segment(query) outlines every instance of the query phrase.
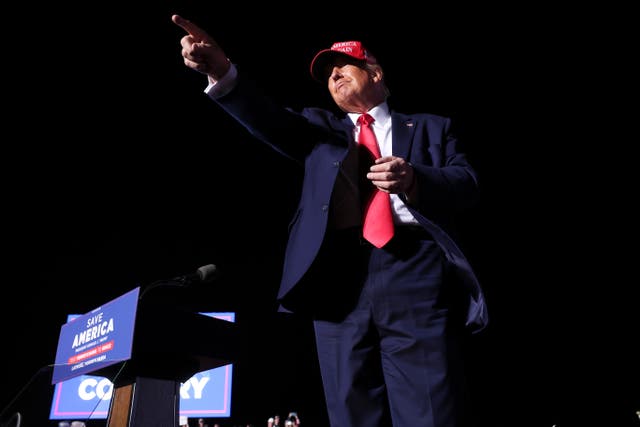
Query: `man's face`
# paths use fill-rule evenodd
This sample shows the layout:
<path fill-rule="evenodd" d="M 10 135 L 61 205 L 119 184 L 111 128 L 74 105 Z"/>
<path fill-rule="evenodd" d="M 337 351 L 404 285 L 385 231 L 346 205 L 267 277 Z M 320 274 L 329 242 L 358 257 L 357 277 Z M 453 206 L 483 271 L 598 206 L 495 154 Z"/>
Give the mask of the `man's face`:
<path fill-rule="evenodd" d="M 332 97 L 338 106 L 345 111 L 352 112 L 357 112 L 361 110 L 360 105 L 365 104 L 368 96 L 370 96 L 370 90 L 372 83 L 372 76 L 366 68 L 362 67 L 361 63 L 345 58 L 338 58 L 325 68 L 325 73 L 327 80 L 328 89 Z"/>

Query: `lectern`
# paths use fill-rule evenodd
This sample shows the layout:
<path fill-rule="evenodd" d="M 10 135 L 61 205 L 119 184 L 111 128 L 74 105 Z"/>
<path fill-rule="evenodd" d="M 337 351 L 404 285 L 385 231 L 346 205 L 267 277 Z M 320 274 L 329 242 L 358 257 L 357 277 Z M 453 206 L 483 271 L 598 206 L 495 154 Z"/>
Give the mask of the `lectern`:
<path fill-rule="evenodd" d="M 178 423 L 180 384 L 199 372 L 219 367 L 234 362 L 240 353 L 237 324 L 196 313 L 177 309 L 168 305 L 138 300 L 139 293 L 136 289 L 75 320 L 64 325 L 61 331 L 53 378 L 54 383 L 79 375 L 89 373 L 109 378 L 115 384 L 107 421 L 107 427 L 176 427 Z"/>

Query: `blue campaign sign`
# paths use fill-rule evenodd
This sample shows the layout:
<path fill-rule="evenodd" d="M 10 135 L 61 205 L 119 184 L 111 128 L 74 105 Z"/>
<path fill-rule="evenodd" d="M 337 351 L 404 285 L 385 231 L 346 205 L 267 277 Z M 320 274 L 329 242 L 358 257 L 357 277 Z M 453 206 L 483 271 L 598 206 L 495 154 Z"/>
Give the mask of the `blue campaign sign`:
<path fill-rule="evenodd" d="M 180 390 L 180 407 L 179 414 L 184 416 L 193 417 L 229 417 L 231 414 L 232 364 L 228 364 L 223 366 L 209 370 L 197 373 L 181 385 Z M 231 312 L 225 313 L 200 313 L 206 315 L 231 322 L 235 322 L 235 314 Z"/>
<path fill-rule="evenodd" d="M 73 378 L 122 361 L 128 360 L 131 356 L 138 297 L 140 288 L 138 287 L 121 296 L 85 314 L 76 317 L 61 327 L 52 379 L 52 384 Z"/>
<path fill-rule="evenodd" d="M 55 385 L 54 393 L 50 413 L 50 419 L 69 419 L 73 418 L 82 419 L 107 419 L 113 390 L 113 383 L 104 377 L 84 375 L 72 379 L 60 382 Z"/>
<path fill-rule="evenodd" d="M 55 384 L 50 414 L 50 419 L 107 419 L 113 389 L 113 383 L 105 377 L 82 375 Z M 197 373 L 180 385 L 180 415 L 191 417 L 231 417 L 232 363 L 217 368 Z M 234 312 L 211 312 L 201 314 L 232 322 L 236 321 Z M 77 318 L 77 315 L 70 315 L 69 319 Z"/>

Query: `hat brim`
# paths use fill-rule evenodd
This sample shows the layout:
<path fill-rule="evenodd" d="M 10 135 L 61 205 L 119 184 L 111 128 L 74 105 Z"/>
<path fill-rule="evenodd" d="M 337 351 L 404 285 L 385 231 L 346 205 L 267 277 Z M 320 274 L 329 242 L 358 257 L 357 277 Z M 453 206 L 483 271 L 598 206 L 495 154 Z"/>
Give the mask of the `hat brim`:
<path fill-rule="evenodd" d="M 315 80 L 322 83 L 326 81 L 327 76 L 324 75 L 326 71 L 326 67 L 334 62 L 338 58 L 343 58 L 356 63 L 363 63 L 367 60 L 361 60 L 353 57 L 353 56 L 337 51 L 329 49 L 325 49 L 317 53 L 313 59 L 310 66 L 310 73 Z"/>

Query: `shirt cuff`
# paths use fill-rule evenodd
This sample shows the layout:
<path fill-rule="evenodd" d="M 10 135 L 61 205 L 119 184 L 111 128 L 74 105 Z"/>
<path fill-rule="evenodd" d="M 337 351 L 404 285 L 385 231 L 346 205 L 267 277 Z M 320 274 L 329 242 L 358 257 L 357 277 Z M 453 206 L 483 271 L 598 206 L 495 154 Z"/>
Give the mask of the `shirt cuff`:
<path fill-rule="evenodd" d="M 215 99 L 219 98 L 229 93 L 235 86 L 237 82 L 237 69 L 235 65 L 232 62 L 228 71 L 221 79 L 215 81 L 208 77 L 207 76 L 209 84 L 204 91 L 210 98 Z"/>

